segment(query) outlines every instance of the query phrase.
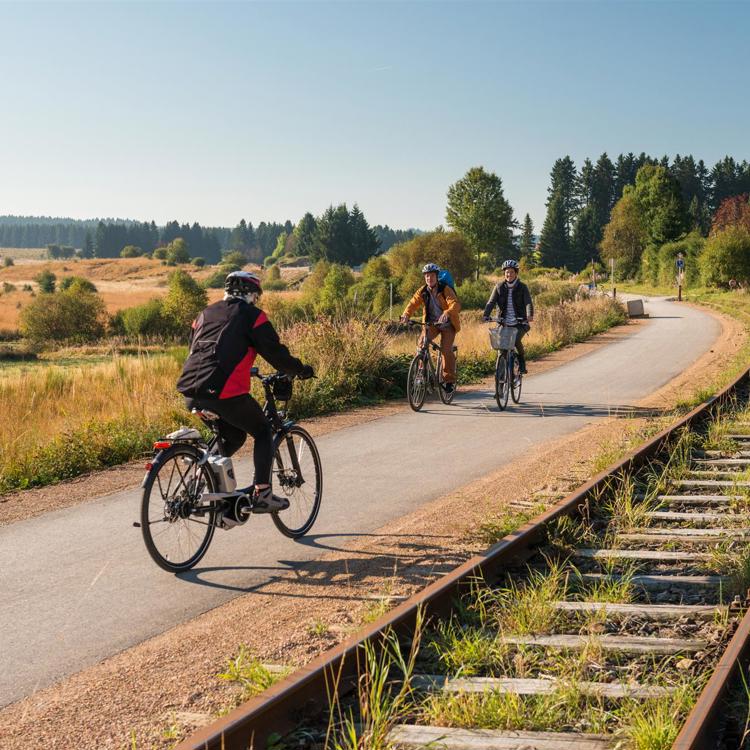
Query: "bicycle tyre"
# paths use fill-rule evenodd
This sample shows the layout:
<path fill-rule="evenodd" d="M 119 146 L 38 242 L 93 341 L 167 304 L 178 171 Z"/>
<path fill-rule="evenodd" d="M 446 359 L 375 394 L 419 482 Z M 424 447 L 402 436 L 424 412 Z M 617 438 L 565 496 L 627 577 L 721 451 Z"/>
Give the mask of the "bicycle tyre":
<path fill-rule="evenodd" d="M 453 392 L 448 393 L 442 388 L 443 378 L 443 357 L 441 352 L 438 357 L 437 377 L 439 394 L 442 402 L 447 405 L 451 404 L 455 396 L 457 385 L 455 382 Z M 457 354 L 456 359 L 457 361 Z"/>
<path fill-rule="evenodd" d="M 512 357 L 511 378 L 511 396 L 514 403 L 518 404 L 520 401 L 522 386 L 522 375 L 520 369 L 520 363 L 517 354 L 513 353 Z"/>
<path fill-rule="evenodd" d="M 315 442 L 308 432 L 298 425 L 294 425 L 287 432 L 278 434 L 275 439 L 274 466 L 272 470 L 272 483 L 279 493 L 288 498 L 291 506 L 284 511 L 271 513 L 273 522 L 281 533 L 290 538 L 299 538 L 311 529 L 318 515 L 321 505 L 323 489 L 323 479 L 321 459 Z M 295 437 L 300 441 L 295 447 L 298 463 L 305 479 L 303 485 L 296 485 L 297 476 L 291 460 L 289 441 L 296 442 Z M 309 482 L 310 470 L 314 473 L 314 485 L 304 492 L 300 492 Z M 294 518 L 300 519 L 300 524 L 290 522 Z"/>
<path fill-rule="evenodd" d="M 141 507 L 141 530 L 147 550 L 156 564 L 170 572 L 187 571 L 200 561 L 207 551 L 215 530 L 216 508 L 212 509 L 199 520 L 190 521 L 189 503 L 195 503 L 196 485 L 192 487 L 186 486 L 198 478 L 197 491 L 217 492 L 215 479 L 207 464 L 198 465 L 203 453 L 194 446 L 186 444 L 175 444 L 158 455 L 145 479 Z M 195 551 L 191 554 L 182 553 L 182 536 L 186 544 L 192 540 Z M 165 522 L 164 530 L 153 534 L 151 526 Z M 191 527 L 202 530 L 198 536 L 192 536 Z M 175 479 L 175 471 L 179 479 L 172 493 L 172 484 Z M 184 475 L 179 468 L 180 462 L 187 466 Z M 192 466 L 193 475 L 185 482 Z M 166 491 L 162 482 L 162 475 L 166 482 Z M 186 493 L 188 498 L 176 499 Z M 174 553 L 168 551 L 176 545 Z M 155 487 L 158 497 L 154 496 Z"/>
<path fill-rule="evenodd" d="M 427 391 L 429 374 L 427 370 L 426 364 L 422 356 L 418 354 L 413 359 L 410 365 L 407 378 L 407 394 L 410 407 L 415 411 L 419 411 L 424 403 Z"/>
<path fill-rule="evenodd" d="M 510 388 L 508 381 L 507 352 L 500 352 L 497 357 L 495 375 L 495 397 L 498 407 L 502 412 L 507 406 Z"/>

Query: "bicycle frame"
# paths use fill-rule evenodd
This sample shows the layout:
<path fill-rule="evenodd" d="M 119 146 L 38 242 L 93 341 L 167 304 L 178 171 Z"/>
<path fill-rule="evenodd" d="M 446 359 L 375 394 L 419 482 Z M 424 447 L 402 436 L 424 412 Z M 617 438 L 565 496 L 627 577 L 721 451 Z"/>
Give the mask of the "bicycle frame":
<path fill-rule="evenodd" d="M 428 371 L 428 377 L 427 386 L 431 395 L 438 386 L 437 379 L 438 366 L 442 353 L 440 346 L 435 343 L 434 339 L 428 339 L 427 330 L 432 324 L 421 322 L 409 321 L 412 326 L 420 326 L 423 330 L 418 339 L 418 347 L 417 355 L 422 358 Z M 438 362 L 437 366 L 433 361 L 430 352 L 430 348 L 437 352 Z"/>

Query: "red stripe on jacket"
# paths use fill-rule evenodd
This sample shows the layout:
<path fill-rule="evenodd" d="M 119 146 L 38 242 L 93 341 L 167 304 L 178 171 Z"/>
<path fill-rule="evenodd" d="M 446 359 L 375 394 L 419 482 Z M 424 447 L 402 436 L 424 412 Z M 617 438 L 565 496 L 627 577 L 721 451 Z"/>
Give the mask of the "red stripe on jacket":
<path fill-rule="evenodd" d="M 248 394 L 251 389 L 251 376 L 250 372 L 256 357 L 256 353 L 255 349 L 251 347 L 245 356 L 235 368 L 223 387 L 219 397 L 221 399 L 231 398 L 236 396 Z M 254 324 L 252 328 L 256 328 L 263 324 L 269 322 L 265 312 L 261 312 Z"/>

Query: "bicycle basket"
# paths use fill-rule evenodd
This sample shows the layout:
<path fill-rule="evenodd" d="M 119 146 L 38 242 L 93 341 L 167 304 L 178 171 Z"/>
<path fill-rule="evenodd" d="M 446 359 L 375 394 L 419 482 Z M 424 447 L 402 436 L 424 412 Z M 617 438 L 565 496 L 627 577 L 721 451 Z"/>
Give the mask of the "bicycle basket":
<path fill-rule="evenodd" d="M 274 398 L 278 401 L 288 401 L 292 398 L 293 384 L 291 379 L 285 377 L 277 379 L 273 382 L 272 390 Z"/>
<path fill-rule="evenodd" d="M 515 344 L 517 333 L 517 329 L 513 327 L 503 326 L 499 326 L 489 329 L 491 347 L 496 350 L 512 350 Z"/>

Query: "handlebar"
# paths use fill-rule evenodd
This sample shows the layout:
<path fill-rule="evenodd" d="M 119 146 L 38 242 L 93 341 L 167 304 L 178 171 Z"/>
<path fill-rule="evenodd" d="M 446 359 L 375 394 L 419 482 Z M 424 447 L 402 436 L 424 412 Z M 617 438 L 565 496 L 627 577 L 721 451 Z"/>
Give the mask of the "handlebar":
<path fill-rule="evenodd" d="M 485 322 L 494 322 L 500 325 L 505 325 L 505 318 L 492 317 L 488 317 Z M 528 322 L 527 319 L 523 319 L 517 318 L 515 325 L 524 324 Z"/>
<path fill-rule="evenodd" d="M 262 375 L 258 367 L 252 367 L 250 373 L 252 377 L 257 377 L 264 385 L 273 383 L 278 380 L 282 380 L 286 379 L 292 381 L 299 376 L 293 374 L 291 375 L 279 371 L 266 375 Z M 318 377 L 314 375 L 311 377 L 315 378 Z"/>

